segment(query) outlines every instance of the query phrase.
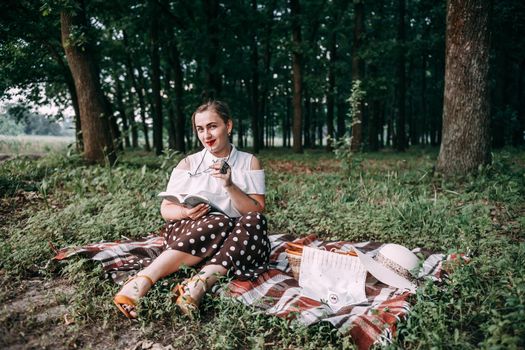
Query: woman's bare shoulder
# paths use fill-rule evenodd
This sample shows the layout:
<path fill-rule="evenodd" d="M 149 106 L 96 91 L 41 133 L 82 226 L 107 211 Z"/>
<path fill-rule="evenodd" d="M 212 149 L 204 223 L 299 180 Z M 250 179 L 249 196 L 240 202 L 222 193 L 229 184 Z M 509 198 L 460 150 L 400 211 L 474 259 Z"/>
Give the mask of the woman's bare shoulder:
<path fill-rule="evenodd" d="M 189 157 L 186 157 L 180 161 L 175 168 L 175 169 L 180 170 L 190 170 L 190 162 Z"/>
<path fill-rule="evenodd" d="M 262 164 L 260 160 L 257 157 L 253 156 L 251 158 L 251 164 L 250 169 L 253 170 L 262 170 Z"/>

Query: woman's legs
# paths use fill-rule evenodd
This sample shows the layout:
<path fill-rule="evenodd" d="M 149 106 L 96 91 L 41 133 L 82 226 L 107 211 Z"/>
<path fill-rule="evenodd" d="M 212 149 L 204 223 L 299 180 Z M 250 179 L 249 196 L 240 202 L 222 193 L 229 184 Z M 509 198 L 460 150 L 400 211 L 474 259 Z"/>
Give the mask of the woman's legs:
<path fill-rule="evenodd" d="M 167 250 L 162 253 L 148 266 L 136 274 L 150 277 L 155 282 L 164 277 L 175 272 L 183 265 L 192 266 L 198 264 L 203 258 L 174 250 Z M 117 295 L 124 295 L 134 300 L 137 300 L 146 294 L 152 286 L 147 278 L 136 278 L 124 285 Z M 129 305 L 127 308 L 133 318 L 137 316 L 133 306 Z"/>
<path fill-rule="evenodd" d="M 215 284 L 220 277 L 226 275 L 227 269 L 220 265 L 206 265 L 194 276 L 190 279 L 186 285 L 186 289 L 190 297 L 195 301 L 200 302 L 205 293 L 209 288 Z"/>

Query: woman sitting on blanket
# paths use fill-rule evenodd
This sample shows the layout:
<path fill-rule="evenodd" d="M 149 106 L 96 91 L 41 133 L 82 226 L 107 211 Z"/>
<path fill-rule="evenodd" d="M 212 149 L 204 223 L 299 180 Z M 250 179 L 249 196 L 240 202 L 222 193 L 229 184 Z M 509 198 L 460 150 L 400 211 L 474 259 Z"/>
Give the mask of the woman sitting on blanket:
<path fill-rule="evenodd" d="M 267 223 L 265 217 L 261 214 L 265 206 L 265 191 L 264 172 L 258 159 L 251 154 L 239 151 L 229 141 L 233 124 L 227 104 L 217 101 L 212 101 L 198 107 L 192 117 L 193 128 L 205 149 L 183 159 L 172 172 L 166 191 L 159 195 L 164 197 L 161 206 L 161 215 L 167 221 L 161 232 L 165 240 L 162 253 L 147 266 L 125 284 L 113 300 L 123 315 L 129 318 L 137 318 L 136 306 L 138 299 L 146 294 L 158 280 L 179 270 L 183 265 L 190 266 L 201 265 L 200 271 L 194 276 L 176 287 L 173 291 L 176 303 L 184 314 L 191 316 L 198 308 L 199 303 L 204 294 L 219 278 L 229 273 L 238 278 L 250 279 L 256 277 L 267 269 L 270 251 L 270 245 L 266 232 Z M 210 205 L 202 203 L 192 208 L 181 204 L 179 199 L 186 195 L 204 191 L 213 195 L 215 205 L 228 216 L 218 213 L 210 213 Z"/>

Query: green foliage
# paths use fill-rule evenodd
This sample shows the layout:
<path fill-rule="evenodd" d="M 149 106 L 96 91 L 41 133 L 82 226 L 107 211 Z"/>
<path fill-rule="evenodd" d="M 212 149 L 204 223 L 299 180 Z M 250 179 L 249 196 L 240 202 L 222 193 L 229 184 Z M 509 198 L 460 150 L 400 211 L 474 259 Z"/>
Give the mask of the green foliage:
<path fill-rule="evenodd" d="M 472 258 L 469 264 L 460 265 L 440 284 L 426 284 L 414 298 L 415 304 L 408 318 L 400 322 L 393 348 L 519 348 L 525 346 L 525 282 L 525 222 L 523 215 L 525 192 L 525 178 L 522 171 L 525 158 L 523 152 L 508 150 L 494 154 L 494 163 L 480 171 L 476 177 L 448 180 L 433 177 L 432 172 L 437 150 L 418 149 L 404 154 L 385 153 L 361 154 L 352 166 L 342 170 L 341 162 L 331 154 L 307 152 L 301 156 L 277 151 L 265 152 L 260 155 L 267 172 L 267 214 L 271 233 L 287 233 L 299 236 L 314 233 L 323 239 L 368 240 L 400 243 L 412 248 L 418 246 L 446 253 L 456 252 L 469 254 Z M 47 264 L 52 252 L 48 245 L 49 240 L 59 247 L 121 238 L 143 236 L 158 229 L 162 223 L 156 194 L 166 186 L 170 170 L 181 157 L 177 154 L 166 154 L 161 160 L 142 153 L 122 155 L 115 167 L 85 166 L 77 157 L 54 156 L 37 161 L 15 160 L 4 162 L 0 168 L 0 185 L 5 191 L 2 199 L 12 214 L 0 226 L 0 269 L 15 278 L 39 274 L 54 279 L 59 272 L 75 286 L 76 292 L 68 301 L 77 324 L 87 325 L 95 322 L 102 325 L 106 331 L 118 333 L 123 321 L 110 301 L 119 288 L 103 278 L 100 266 L 84 259 L 74 259 L 58 264 Z M 190 322 L 178 314 L 170 300 L 170 289 L 188 273 L 182 272 L 156 285 L 140 303 L 140 328 L 143 336 L 179 347 L 226 349 L 235 348 L 353 348 L 349 338 L 340 336 L 334 328 L 325 324 L 307 327 L 273 317 L 229 299 L 208 295 L 204 300 L 200 319 Z M 32 200 L 21 203 L 16 201 L 32 193 Z"/>
<path fill-rule="evenodd" d="M 23 134 L 24 132 L 24 127 L 13 120 L 4 116 L 0 116 L 0 135 L 16 135 Z"/>
<path fill-rule="evenodd" d="M 67 130 L 64 130 L 62 126 L 52 119 L 47 116 L 33 112 L 26 106 L 22 104 L 17 105 L 8 105 L 5 112 L 0 113 L 0 135 L 18 135 L 22 134 L 33 135 L 46 135 L 59 136 L 68 134 Z"/>

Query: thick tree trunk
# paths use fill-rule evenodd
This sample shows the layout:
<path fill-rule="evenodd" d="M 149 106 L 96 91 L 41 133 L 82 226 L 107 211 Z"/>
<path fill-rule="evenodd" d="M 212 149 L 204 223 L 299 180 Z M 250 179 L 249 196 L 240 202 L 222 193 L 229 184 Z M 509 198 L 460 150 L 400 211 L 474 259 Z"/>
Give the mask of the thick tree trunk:
<path fill-rule="evenodd" d="M 296 153 L 303 153 L 302 138 L 302 68 L 301 37 L 300 8 L 299 0 L 290 0 L 290 6 L 292 18 L 292 39 L 293 43 L 292 56 L 292 70 L 293 92 L 293 151 Z"/>
<path fill-rule="evenodd" d="M 397 114 L 396 133 L 396 139 L 395 146 L 398 151 L 405 151 L 407 145 L 406 138 L 405 122 L 406 114 L 405 106 L 406 92 L 406 83 L 405 60 L 405 24 L 406 0 L 398 0 L 398 12 L 397 35 L 398 53 L 396 71 L 397 78 L 396 91 Z"/>
<path fill-rule="evenodd" d="M 151 27 L 150 28 L 150 48 L 151 70 L 151 82 L 153 105 L 152 116 L 153 114 L 153 143 L 155 154 L 158 155 L 162 154 L 163 148 L 163 139 L 162 135 L 163 129 L 162 102 L 160 91 L 160 74 L 159 37 L 158 10 L 156 0 L 150 0 L 150 13 L 151 17 L 149 18 Z"/>
<path fill-rule="evenodd" d="M 78 100 L 84 146 L 84 157 L 89 162 L 94 162 L 103 163 L 107 160 L 112 165 L 116 158 L 108 122 L 108 117 L 105 105 L 103 92 L 101 88 L 97 69 L 89 46 L 85 45 L 81 47 L 70 38 L 72 28 L 82 28 L 86 29 L 87 25 L 83 2 L 79 0 L 77 12 L 75 15 L 65 10 L 60 14 L 62 43 L 75 85 Z"/>
<path fill-rule="evenodd" d="M 353 34 L 352 57 L 352 82 L 361 81 L 363 78 L 363 61 L 360 55 L 360 51 L 362 44 L 362 38 L 364 27 L 364 6 L 362 0 L 354 1 L 354 27 Z M 351 141 L 351 150 L 355 152 L 361 150 L 362 140 L 362 132 L 363 112 L 364 104 L 360 102 L 358 108 L 352 112 Z"/>
<path fill-rule="evenodd" d="M 443 138 L 437 163 L 436 171 L 446 175 L 459 174 L 464 174 L 477 170 L 480 165 L 488 164 L 491 160 L 489 131 L 490 115 L 488 80 L 489 60 L 489 48 L 490 36 L 488 23 L 491 9 L 490 0 L 449 0 L 447 6 L 446 57 L 443 122 Z"/>

